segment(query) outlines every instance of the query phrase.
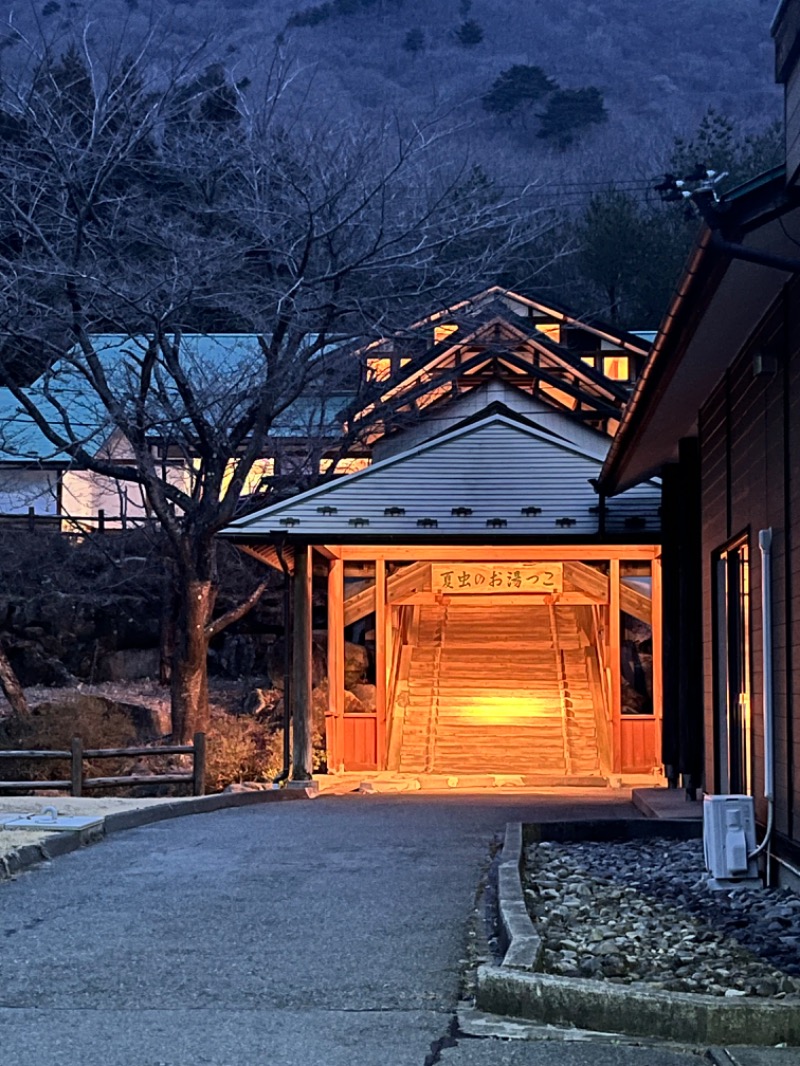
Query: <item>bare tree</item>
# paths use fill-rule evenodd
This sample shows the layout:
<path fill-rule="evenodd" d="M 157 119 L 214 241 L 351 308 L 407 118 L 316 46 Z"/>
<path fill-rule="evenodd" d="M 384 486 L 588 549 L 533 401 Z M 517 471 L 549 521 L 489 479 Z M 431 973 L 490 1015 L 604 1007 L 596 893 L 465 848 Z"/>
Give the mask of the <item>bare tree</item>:
<path fill-rule="evenodd" d="M 0 126 L 0 383 L 10 390 L 21 417 L 30 421 L 54 450 L 96 475 L 138 485 L 165 538 L 175 582 L 177 629 L 171 679 L 174 736 L 184 741 L 207 721 L 206 662 L 209 640 L 253 606 L 262 586 L 220 617 L 214 613 L 218 590 L 215 534 L 232 520 L 275 423 L 358 379 L 346 339 L 374 335 L 423 306 L 490 279 L 493 264 L 508 246 L 535 238 L 538 222 L 482 183 L 477 188 L 464 164 L 454 164 L 447 137 L 436 124 L 405 129 L 387 120 L 356 129 L 325 114 L 311 92 L 274 67 L 256 94 L 198 55 L 180 58 L 170 70 L 149 63 L 149 41 L 135 55 L 101 54 L 87 34 L 64 51 L 30 44 L 30 74 L 2 88 Z M 20 353 L 42 373 L 33 385 L 20 383 Z"/>

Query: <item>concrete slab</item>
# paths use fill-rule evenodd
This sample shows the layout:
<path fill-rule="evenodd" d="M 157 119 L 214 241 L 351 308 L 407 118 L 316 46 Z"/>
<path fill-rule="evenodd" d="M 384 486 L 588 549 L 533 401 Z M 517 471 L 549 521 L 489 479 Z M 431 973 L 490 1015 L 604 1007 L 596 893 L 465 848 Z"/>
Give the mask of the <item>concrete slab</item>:
<path fill-rule="evenodd" d="M 0 1044 L 2 1060 L 14 1066 L 36 1066 L 79 1063 L 83 1066 L 295 1066 L 300 1063 L 310 1066 L 421 1066 L 428 1048 L 446 1030 L 449 1017 L 433 1011 L 366 1010 L 322 1011 L 310 1005 L 304 1010 L 275 1010 L 268 1001 L 255 1009 L 143 1010 L 134 1014 L 126 1010 L 0 1010 Z"/>
<path fill-rule="evenodd" d="M 588 1041 L 565 1042 L 561 1041 L 506 1041 L 494 1039 L 466 1039 L 458 1039 L 456 1046 L 444 1048 L 441 1054 L 441 1066 L 700 1066 L 697 1054 L 652 1046 L 643 1047 Z"/>
<path fill-rule="evenodd" d="M 685 791 L 680 789 L 658 788 L 634 788 L 631 793 L 633 805 L 648 818 L 686 819 L 702 821 L 703 813 L 703 806 L 702 799 L 692 801 L 687 798 Z"/>
<path fill-rule="evenodd" d="M 731 1047 L 727 1048 L 713 1048 L 708 1051 L 708 1060 L 716 1066 L 797 1066 L 800 1061 L 800 1049 L 796 1048 L 766 1047 Z"/>

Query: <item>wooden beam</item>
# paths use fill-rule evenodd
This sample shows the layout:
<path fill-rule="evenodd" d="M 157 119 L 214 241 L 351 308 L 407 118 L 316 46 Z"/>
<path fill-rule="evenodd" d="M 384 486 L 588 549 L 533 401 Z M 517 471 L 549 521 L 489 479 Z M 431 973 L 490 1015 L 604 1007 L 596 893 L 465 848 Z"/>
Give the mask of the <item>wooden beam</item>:
<path fill-rule="evenodd" d="M 650 597 L 622 583 L 620 589 L 620 605 L 622 611 L 648 624 L 652 624 L 653 606 Z"/>
<path fill-rule="evenodd" d="M 386 756 L 385 745 L 386 730 L 387 660 L 387 647 L 386 643 L 387 625 L 386 582 L 386 567 L 383 559 L 376 562 L 375 597 L 375 661 L 377 747 L 376 759 L 378 769 L 384 769 Z"/>
<path fill-rule="evenodd" d="M 652 659 L 653 709 L 656 721 L 655 738 L 654 765 L 659 768 L 663 762 L 662 748 L 663 708 L 663 623 L 662 612 L 663 594 L 662 561 L 660 556 L 652 561 Z"/>
<path fill-rule="evenodd" d="M 240 551 L 257 559 L 262 563 L 283 572 L 283 568 L 280 561 L 280 556 L 275 546 L 267 544 L 252 545 L 236 544 Z M 286 546 L 281 550 L 290 573 L 294 573 L 294 548 Z"/>
<path fill-rule="evenodd" d="M 328 693 L 328 711 L 326 719 L 326 739 L 328 767 L 331 772 L 339 772 L 344 766 L 343 732 L 345 656 L 343 611 L 344 593 L 344 562 L 340 559 L 333 559 L 330 563 L 328 575 L 327 632 Z"/>
<path fill-rule="evenodd" d="M 423 589 L 427 585 L 430 589 L 430 563 L 422 562 L 405 567 L 388 577 L 386 597 L 388 603 L 395 603 L 419 589 Z M 344 611 L 344 624 L 349 625 L 375 611 L 375 587 L 374 585 L 353 594 L 345 600 Z"/>
<path fill-rule="evenodd" d="M 353 594 L 345 599 L 344 604 L 343 623 L 346 627 L 375 611 L 375 586 L 372 585 Z"/>
<path fill-rule="evenodd" d="M 570 606 L 579 606 L 596 605 L 596 601 L 581 592 L 567 592 L 550 595 L 527 593 L 499 593 L 494 596 L 486 594 L 462 594 L 444 595 L 430 591 L 408 594 L 394 605 L 422 605 L 451 604 L 469 606 L 483 606 L 490 610 L 505 606 L 519 606 L 532 607 L 553 605 Z"/>
<path fill-rule="evenodd" d="M 312 718 L 311 713 L 312 669 L 312 550 L 309 546 L 298 546 L 295 553 L 293 639 L 293 747 L 292 780 L 310 781 L 312 772 Z"/>
<path fill-rule="evenodd" d="M 577 589 L 586 593 L 594 602 L 604 604 L 609 602 L 609 580 L 607 576 L 599 571 L 581 562 L 573 561 L 564 563 L 564 579 Z"/>
<path fill-rule="evenodd" d="M 315 551 L 328 560 L 339 559 L 341 558 L 341 548 L 337 545 L 329 545 L 315 544 Z"/>
<path fill-rule="evenodd" d="M 621 628 L 620 605 L 620 563 L 617 558 L 610 561 L 610 591 L 609 614 L 608 663 L 611 675 L 611 705 L 613 745 L 613 767 L 616 774 L 621 773 Z"/>
<path fill-rule="evenodd" d="M 651 560 L 661 551 L 660 546 L 655 544 L 621 545 L 610 544 L 604 545 L 568 544 L 533 546 L 529 545 L 497 545 L 471 546 L 431 544 L 417 544 L 395 545 L 354 544 L 341 546 L 342 559 L 358 561 L 373 561 L 381 559 L 392 561 L 444 561 L 448 562 L 471 561 L 500 561 L 504 562 L 523 561 L 567 561 L 623 559 L 628 560 Z"/>

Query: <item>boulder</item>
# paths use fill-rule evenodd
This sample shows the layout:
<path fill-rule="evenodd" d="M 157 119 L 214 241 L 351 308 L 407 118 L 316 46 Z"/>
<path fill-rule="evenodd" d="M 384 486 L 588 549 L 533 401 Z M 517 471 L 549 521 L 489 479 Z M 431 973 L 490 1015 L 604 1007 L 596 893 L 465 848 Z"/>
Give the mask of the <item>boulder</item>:
<path fill-rule="evenodd" d="M 160 651 L 156 648 L 149 649 L 126 649 L 113 652 L 103 657 L 98 666 L 96 678 L 100 681 L 119 682 L 158 677 L 160 666 Z"/>
<path fill-rule="evenodd" d="M 349 690 L 345 690 L 344 697 L 344 709 L 345 713 L 363 713 L 367 711 L 367 707 Z"/>
<path fill-rule="evenodd" d="M 350 691 L 360 702 L 364 711 L 373 713 L 376 709 L 376 686 L 368 683 L 358 683 L 353 685 Z"/>
<path fill-rule="evenodd" d="M 369 666 L 369 659 L 366 647 L 350 642 L 345 642 L 345 669 L 345 688 L 352 691 L 354 686 L 362 680 L 366 674 Z"/>

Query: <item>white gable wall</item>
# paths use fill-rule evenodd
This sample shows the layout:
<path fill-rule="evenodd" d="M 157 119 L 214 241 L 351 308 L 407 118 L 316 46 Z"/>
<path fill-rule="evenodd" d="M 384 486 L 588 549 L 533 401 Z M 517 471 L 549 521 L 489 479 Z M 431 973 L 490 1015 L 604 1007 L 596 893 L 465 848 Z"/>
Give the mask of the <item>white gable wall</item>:
<path fill-rule="evenodd" d="M 548 404 L 499 379 L 495 378 L 447 403 L 426 408 L 419 416 L 419 421 L 398 433 L 376 441 L 372 450 L 375 462 L 400 454 L 451 429 L 461 421 L 479 412 L 493 402 L 500 402 L 535 422 L 538 426 L 577 446 L 587 455 L 603 460 L 610 444 L 610 439 L 578 421 L 574 416 L 561 413 Z"/>

